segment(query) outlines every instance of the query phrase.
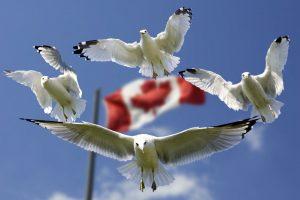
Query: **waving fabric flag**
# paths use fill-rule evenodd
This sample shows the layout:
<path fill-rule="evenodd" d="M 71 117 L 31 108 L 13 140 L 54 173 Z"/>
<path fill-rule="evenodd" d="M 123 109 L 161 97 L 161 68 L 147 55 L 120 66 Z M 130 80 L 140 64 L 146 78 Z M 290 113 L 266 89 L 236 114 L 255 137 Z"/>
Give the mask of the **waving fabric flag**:
<path fill-rule="evenodd" d="M 190 104 L 199 105 L 204 103 L 205 99 L 205 95 L 203 91 L 183 79 L 179 77 L 169 77 L 165 78 L 161 78 L 156 80 L 149 80 L 141 79 L 135 80 L 127 84 L 122 88 L 111 94 L 105 97 L 105 103 L 107 111 L 107 127 L 113 130 L 124 132 L 139 128 L 143 125 L 150 122 L 161 114 L 182 104 Z"/>

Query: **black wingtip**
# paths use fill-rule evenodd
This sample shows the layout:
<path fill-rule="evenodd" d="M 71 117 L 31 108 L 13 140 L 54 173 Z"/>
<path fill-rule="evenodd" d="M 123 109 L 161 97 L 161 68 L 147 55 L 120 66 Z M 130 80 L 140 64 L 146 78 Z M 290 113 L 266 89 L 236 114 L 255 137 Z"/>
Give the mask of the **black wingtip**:
<path fill-rule="evenodd" d="M 178 74 L 182 77 L 180 78 L 184 78 L 184 74 L 185 70 L 181 70 L 183 71 L 179 71 Z"/>
<path fill-rule="evenodd" d="M 246 119 L 233 122 L 225 124 L 214 126 L 215 127 L 230 126 L 234 126 L 242 124 L 248 125 L 247 126 L 245 129 L 246 132 L 241 135 L 243 140 L 245 136 L 251 129 L 252 131 L 252 128 L 256 123 L 259 119 L 260 121 L 260 117 L 256 116 L 254 117 L 248 118 Z"/>
<path fill-rule="evenodd" d="M 80 54 L 80 57 L 83 49 L 77 49 L 73 51 L 73 54 Z"/>
<path fill-rule="evenodd" d="M 285 39 L 290 42 L 290 39 L 288 35 L 284 35 L 279 37 L 274 41 L 279 44 L 280 43 L 282 42 L 282 39 Z"/>
<path fill-rule="evenodd" d="M 192 16 L 192 12 L 191 8 L 187 8 L 183 6 L 183 7 L 180 8 L 175 11 L 176 16 L 177 15 L 181 15 L 182 13 L 182 15 L 187 14 L 188 14 L 188 15 L 190 19 L 191 22 Z"/>
<path fill-rule="evenodd" d="M 20 118 L 18 119 L 22 120 L 33 123 L 38 125 L 37 121 L 33 119 L 24 118 Z"/>
<path fill-rule="evenodd" d="M 42 120 L 34 119 L 24 118 L 20 118 L 18 119 L 33 123 L 37 125 L 39 125 L 41 123 L 64 123 L 62 122 L 48 120 Z"/>
<path fill-rule="evenodd" d="M 3 71 L 6 76 L 8 74 L 14 71 L 10 70 L 7 70 L 7 69 Z"/>
<path fill-rule="evenodd" d="M 193 74 L 196 74 L 197 70 L 194 68 L 189 68 L 184 71 L 186 71 Z"/>

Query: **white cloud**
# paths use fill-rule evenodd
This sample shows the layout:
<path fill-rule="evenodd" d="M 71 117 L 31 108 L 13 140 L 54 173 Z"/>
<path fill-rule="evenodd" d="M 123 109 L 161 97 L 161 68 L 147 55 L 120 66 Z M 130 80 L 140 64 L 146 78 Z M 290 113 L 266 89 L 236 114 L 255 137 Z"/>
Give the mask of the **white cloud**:
<path fill-rule="evenodd" d="M 116 182 L 118 181 L 112 181 L 109 179 L 102 180 L 100 186 L 100 191 L 95 191 L 95 195 L 94 200 L 130 200 L 134 199 L 145 200 L 151 200 L 168 199 L 177 198 L 189 200 L 196 200 L 200 199 L 209 200 L 213 200 L 211 192 L 208 188 L 208 176 L 202 176 L 199 178 L 193 174 L 186 174 L 178 173 L 174 175 L 175 181 L 171 184 L 167 186 L 159 187 L 154 193 L 151 189 L 147 188 L 146 191 L 142 192 L 138 190 L 138 185 L 132 182 L 126 181 Z M 55 192 L 48 200 L 78 200 L 80 199 L 73 198 L 59 192 Z"/>
<path fill-rule="evenodd" d="M 70 197 L 63 193 L 59 192 L 56 192 L 52 194 L 48 199 L 49 200 L 77 200 L 75 199 Z"/>
<path fill-rule="evenodd" d="M 262 149 L 263 143 L 263 134 L 265 131 L 266 127 L 264 126 L 258 126 L 260 127 L 256 127 L 246 136 L 246 140 L 249 145 L 250 149 L 253 151 L 260 151 Z"/>

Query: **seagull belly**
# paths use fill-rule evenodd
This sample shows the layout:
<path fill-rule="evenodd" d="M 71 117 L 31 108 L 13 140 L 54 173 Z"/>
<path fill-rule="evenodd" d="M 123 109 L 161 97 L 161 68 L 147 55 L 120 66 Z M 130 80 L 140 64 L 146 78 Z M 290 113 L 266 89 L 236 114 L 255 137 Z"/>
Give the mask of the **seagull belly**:
<path fill-rule="evenodd" d="M 162 53 L 157 45 L 154 40 L 150 37 L 148 38 L 146 38 L 141 41 L 141 45 L 144 57 L 154 69 L 154 73 L 155 72 L 159 74 L 163 74 L 163 62 L 161 61 L 162 55 Z"/>
<path fill-rule="evenodd" d="M 65 88 L 62 84 L 57 81 L 55 81 L 50 79 L 44 83 L 42 83 L 43 87 L 46 89 L 50 96 L 54 99 L 62 106 L 67 106 L 71 104 L 72 102 L 72 97 Z"/>
<path fill-rule="evenodd" d="M 148 147 L 143 149 L 145 150 L 143 151 L 139 149 L 136 150 L 136 154 L 137 164 L 141 167 L 142 167 L 147 170 L 148 169 L 156 169 L 158 165 L 158 157 L 155 148 Z"/>
<path fill-rule="evenodd" d="M 243 92 L 247 97 L 252 104 L 257 108 L 262 108 L 268 105 L 270 102 L 269 98 L 268 98 L 259 82 L 254 79 L 250 77 L 242 81 L 242 88 Z"/>

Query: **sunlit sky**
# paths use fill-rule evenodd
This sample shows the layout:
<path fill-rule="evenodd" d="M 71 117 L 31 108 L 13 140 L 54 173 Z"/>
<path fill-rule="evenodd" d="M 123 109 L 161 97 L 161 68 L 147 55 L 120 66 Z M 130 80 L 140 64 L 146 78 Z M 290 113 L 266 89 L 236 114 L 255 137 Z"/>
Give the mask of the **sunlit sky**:
<path fill-rule="evenodd" d="M 174 73 L 186 68 L 195 67 L 205 68 L 219 73 L 226 79 L 235 82 L 239 81 L 242 72 L 248 71 L 254 74 L 263 72 L 265 55 L 270 44 L 278 36 L 288 34 L 292 40 L 287 64 L 284 73 L 285 89 L 278 99 L 285 103 L 280 118 L 270 125 L 259 124 L 239 145 L 227 151 L 216 154 L 207 159 L 184 166 L 167 168 L 174 174 L 176 180 L 173 185 L 159 188 L 155 193 L 150 192 L 142 193 L 138 190 L 138 186 L 127 181 L 117 172 L 117 167 L 125 164 L 102 156 L 97 157 L 95 184 L 95 199 L 152 199 L 236 199 L 299 199 L 300 173 L 300 137 L 298 129 L 299 119 L 299 85 L 297 77 L 300 73 L 299 66 L 300 3 L 295 0 L 243 1 L 238 0 L 224 1 L 211 0 L 177 1 L 161 1 L 157 0 L 145 1 L 118 1 L 114 0 L 100 1 L 93 0 L 89 1 L 47 1 L 29 0 L 25 1 L 3 0 L 0 7 L 0 50 L 1 70 L 8 69 L 34 69 L 52 77 L 59 74 L 45 63 L 31 46 L 44 44 L 53 45 L 59 49 L 65 61 L 76 69 L 84 97 L 88 102 L 86 110 L 80 120 L 92 121 L 93 91 L 100 86 L 102 97 L 112 92 L 124 84 L 141 77 L 137 69 L 126 68 L 113 63 L 87 62 L 72 53 L 72 46 L 81 41 L 112 37 L 131 42 L 139 40 L 139 30 L 146 28 L 153 37 L 164 29 L 166 21 L 175 10 L 183 5 L 192 8 L 193 16 L 191 28 L 188 32 L 182 50 L 175 55 L 181 57 L 181 63 Z M 0 102 L 1 111 L 0 150 L 0 199 L 21 200 L 41 199 L 56 200 L 75 200 L 83 198 L 85 189 L 87 162 L 87 152 L 52 135 L 48 131 L 18 119 L 20 117 L 43 119 L 50 119 L 42 110 L 30 90 L 1 75 L 0 80 L 1 97 Z M 142 131 L 160 135 L 173 133 L 190 127 L 215 125 L 248 117 L 250 112 L 236 112 L 230 109 L 215 96 L 207 95 L 206 105 L 196 106 L 185 105 L 162 115 L 155 121 L 134 132 L 127 133 L 133 135 Z M 102 103 L 100 113 L 101 124 L 105 125 L 105 111 Z"/>

